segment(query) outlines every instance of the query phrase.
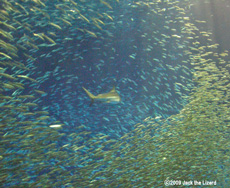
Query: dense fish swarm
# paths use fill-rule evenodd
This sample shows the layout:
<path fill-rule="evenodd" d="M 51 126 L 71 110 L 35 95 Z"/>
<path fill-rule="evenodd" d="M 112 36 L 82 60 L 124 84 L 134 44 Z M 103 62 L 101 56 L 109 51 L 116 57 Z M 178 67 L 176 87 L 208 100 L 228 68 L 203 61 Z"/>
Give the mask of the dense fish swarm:
<path fill-rule="evenodd" d="M 0 59 L 0 187 L 150 187 L 164 187 L 165 180 L 206 180 L 217 181 L 217 187 L 228 187 L 230 170 L 229 165 L 229 150 L 230 140 L 229 136 L 230 120 L 229 100 L 230 92 L 228 52 L 217 52 L 218 45 L 212 41 L 212 33 L 206 30 L 205 21 L 193 19 L 191 12 L 192 1 L 184 0 L 178 1 L 170 0 L 136 1 L 102 0 L 0 0 Z M 90 107 L 82 87 L 93 89 L 100 87 L 95 93 L 100 93 L 103 89 L 111 90 L 114 84 L 120 93 L 121 105 L 100 104 Z M 99 111 L 95 116 L 94 111 Z"/>

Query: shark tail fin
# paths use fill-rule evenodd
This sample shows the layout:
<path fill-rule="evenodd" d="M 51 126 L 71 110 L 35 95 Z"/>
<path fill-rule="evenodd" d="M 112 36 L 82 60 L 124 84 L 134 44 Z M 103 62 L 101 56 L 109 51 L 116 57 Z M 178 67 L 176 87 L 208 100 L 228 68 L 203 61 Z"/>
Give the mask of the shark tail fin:
<path fill-rule="evenodd" d="M 90 98 L 92 102 L 90 103 L 92 104 L 94 102 L 95 96 L 86 89 L 83 87 L 84 90 Z"/>

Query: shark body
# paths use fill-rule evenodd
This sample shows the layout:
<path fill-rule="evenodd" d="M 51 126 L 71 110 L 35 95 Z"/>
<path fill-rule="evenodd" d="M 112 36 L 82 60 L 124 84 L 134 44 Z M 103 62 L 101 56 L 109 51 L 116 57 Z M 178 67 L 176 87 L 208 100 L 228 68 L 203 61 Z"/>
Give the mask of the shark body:
<path fill-rule="evenodd" d="M 90 98 L 92 102 L 91 101 L 91 105 L 96 101 L 98 101 L 108 103 L 118 103 L 122 100 L 121 99 L 115 88 L 115 85 L 112 90 L 110 92 L 106 93 L 104 93 L 96 95 L 96 96 L 91 93 L 86 89 L 83 87 L 84 90 Z"/>

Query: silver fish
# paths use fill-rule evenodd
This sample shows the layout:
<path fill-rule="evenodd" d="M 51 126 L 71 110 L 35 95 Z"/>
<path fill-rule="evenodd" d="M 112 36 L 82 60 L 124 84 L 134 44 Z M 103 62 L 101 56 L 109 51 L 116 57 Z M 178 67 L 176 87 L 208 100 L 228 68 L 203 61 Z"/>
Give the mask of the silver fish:
<path fill-rule="evenodd" d="M 92 102 L 91 101 L 91 105 L 95 102 L 93 101 L 98 101 L 108 103 L 113 103 L 111 104 L 118 103 L 122 100 L 121 99 L 115 88 L 115 86 L 113 86 L 113 88 L 110 92 L 96 95 L 96 96 L 89 92 L 88 90 L 83 87 L 83 88 L 87 94 L 90 98 Z"/>

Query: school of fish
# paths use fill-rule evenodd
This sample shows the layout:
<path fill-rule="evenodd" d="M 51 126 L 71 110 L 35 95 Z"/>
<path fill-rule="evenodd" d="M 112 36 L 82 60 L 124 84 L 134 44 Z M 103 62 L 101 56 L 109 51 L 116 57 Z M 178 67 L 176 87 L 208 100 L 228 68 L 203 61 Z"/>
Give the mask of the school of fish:
<path fill-rule="evenodd" d="M 164 187 L 166 181 L 173 180 L 183 181 L 195 180 L 200 181 L 205 180 L 216 181 L 218 187 L 228 187 L 230 170 L 229 166 L 230 158 L 230 111 L 229 107 L 230 93 L 229 56 L 227 50 L 220 52 L 216 43 L 212 39 L 212 32 L 208 30 L 206 21 L 193 18 L 192 8 L 196 0 L 137 0 L 131 1 L 107 0 L 0 0 L 0 134 L 0 187 L 85 187 L 115 187 Z M 90 104 L 88 94 L 92 100 L 104 100 L 107 102 Z M 102 93 L 94 97 L 89 92 L 95 94 Z"/>

